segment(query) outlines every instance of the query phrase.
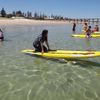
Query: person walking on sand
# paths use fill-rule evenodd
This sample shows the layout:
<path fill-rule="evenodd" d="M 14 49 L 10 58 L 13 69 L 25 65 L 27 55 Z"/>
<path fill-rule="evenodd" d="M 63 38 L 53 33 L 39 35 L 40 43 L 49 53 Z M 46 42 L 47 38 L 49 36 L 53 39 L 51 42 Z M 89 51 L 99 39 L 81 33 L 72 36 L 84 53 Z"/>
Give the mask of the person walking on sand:
<path fill-rule="evenodd" d="M 33 43 L 33 47 L 34 47 L 36 52 L 43 52 L 41 53 L 46 52 L 50 50 L 48 40 L 48 30 L 43 30 L 42 33 L 43 34 L 41 34 L 37 37 Z"/>

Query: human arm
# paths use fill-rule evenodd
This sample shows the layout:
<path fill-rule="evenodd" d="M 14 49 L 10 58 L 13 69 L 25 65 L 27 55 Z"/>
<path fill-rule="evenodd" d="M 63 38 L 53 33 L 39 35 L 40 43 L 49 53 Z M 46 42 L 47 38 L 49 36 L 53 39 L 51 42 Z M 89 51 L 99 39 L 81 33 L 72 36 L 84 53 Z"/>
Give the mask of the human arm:
<path fill-rule="evenodd" d="M 41 42 L 40 41 L 41 46 L 41 50 L 42 48 L 41 52 L 44 53 L 43 43 Z"/>
<path fill-rule="evenodd" d="M 46 42 L 45 42 L 48 48 L 49 51 L 50 49 L 49 44 L 47 40 Z"/>

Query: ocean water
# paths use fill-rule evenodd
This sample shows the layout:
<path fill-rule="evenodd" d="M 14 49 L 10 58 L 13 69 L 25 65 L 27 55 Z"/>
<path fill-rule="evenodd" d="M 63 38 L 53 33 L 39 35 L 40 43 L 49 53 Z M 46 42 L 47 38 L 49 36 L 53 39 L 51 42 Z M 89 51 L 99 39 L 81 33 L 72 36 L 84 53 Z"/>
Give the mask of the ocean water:
<path fill-rule="evenodd" d="M 71 37 L 72 31 L 72 25 L 70 24 L 57 24 L 53 25 L 49 24 L 41 25 L 42 24 L 38 25 L 24 25 L 0 26 L 3 28 L 5 39 L 5 41 L 1 42 L 0 43 L 0 100 L 100 100 L 100 57 L 93 58 L 81 59 L 77 60 L 74 64 L 72 60 L 71 62 L 70 59 L 67 63 L 66 61 L 49 59 L 42 58 L 26 55 L 21 52 L 21 50 L 25 49 L 32 48 L 32 44 L 35 38 L 41 33 L 43 29 L 48 29 L 49 33 L 49 40 L 50 48 L 53 49 L 75 50 L 100 50 L 100 39 L 98 38 L 84 39 L 86 38 L 75 38 Z M 76 31 L 76 33 L 81 33 L 82 28 L 82 24 L 77 24 Z"/>

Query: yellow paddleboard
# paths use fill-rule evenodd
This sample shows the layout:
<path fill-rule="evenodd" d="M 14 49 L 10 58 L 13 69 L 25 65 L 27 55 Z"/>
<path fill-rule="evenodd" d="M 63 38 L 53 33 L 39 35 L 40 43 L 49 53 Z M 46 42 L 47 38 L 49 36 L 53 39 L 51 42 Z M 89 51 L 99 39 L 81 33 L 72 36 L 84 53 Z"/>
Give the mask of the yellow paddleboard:
<path fill-rule="evenodd" d="M 72 34 L 72 37 L 85 38 L 87 38 L 87 35 L 85 34 Z M 100 34 L 92 34 L 91 33 L 90 38 L 100 38 Z"/>
<path fill-rule="evenodd" d="M 87 58 L 96 57 L 100 56 L 100 51 L 73 51 L 67 50 L 69 51 L 65 50 L 59 50 L 49 51 L 44 53 L 38 52 L 36 52 L 32 49 L 25 49 L 27 50 L 22 50 L 23 53 L 29 54 L 42 57 L 51 58 L 58 58 L 62 59 L 67 58 Z"/>

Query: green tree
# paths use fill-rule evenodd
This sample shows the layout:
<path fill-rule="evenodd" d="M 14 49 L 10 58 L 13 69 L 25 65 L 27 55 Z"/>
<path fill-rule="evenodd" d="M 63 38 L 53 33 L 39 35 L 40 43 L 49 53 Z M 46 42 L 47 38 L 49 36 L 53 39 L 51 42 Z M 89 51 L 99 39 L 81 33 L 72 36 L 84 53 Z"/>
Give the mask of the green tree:
<path fill-rule="evenodd" d="M 32 18 L 32 13 L 28 11 L 27 14 L 27 18 Z"/>
<path fill-rule="evenodd" d="M 34 13 L 34 17 L 35 19 L 39 18 L 39 16 L 37 12 Z"/>
<path fill-rule="evenodd" d="M 6 12 L 3 7 L 1 11 L 1 16 L 4 17 L 6 17 Z"/>

